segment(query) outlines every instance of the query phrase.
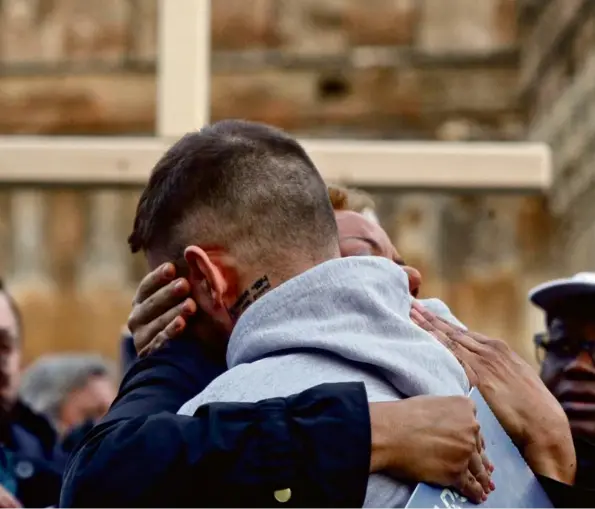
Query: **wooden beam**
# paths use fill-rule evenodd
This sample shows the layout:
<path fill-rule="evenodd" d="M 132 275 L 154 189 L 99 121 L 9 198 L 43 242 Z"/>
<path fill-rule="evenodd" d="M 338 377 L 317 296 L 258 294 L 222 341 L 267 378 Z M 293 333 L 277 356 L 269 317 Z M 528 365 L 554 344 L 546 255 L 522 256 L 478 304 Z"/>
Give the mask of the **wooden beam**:
<path fill-rule="evenodd" d="M 551 180 L 551 156 L 548 146 L 540 143 L 471 143 L 360 141 L 338 140 L 303 140 L 303 144 L 327 181 L 362 187 L 380 187 L 418 189 L 502 190 L 543 191 L 549 187 Z M 145 184 L 154 164 L 168 147 L 172 141 L 156 138 L 32 137 L 0 136 L 0 184 L 117 186 L 122 185 L 141 186 Z"/>
<path fill-rule="evenodd" d="M 211 31 L 210 0 L 159 0 L 158 92 L 157 107 L 157 136 L 176 138 L 187 132 L 197 129 L 208 123 L 210 115 L 210 37 Z"/>

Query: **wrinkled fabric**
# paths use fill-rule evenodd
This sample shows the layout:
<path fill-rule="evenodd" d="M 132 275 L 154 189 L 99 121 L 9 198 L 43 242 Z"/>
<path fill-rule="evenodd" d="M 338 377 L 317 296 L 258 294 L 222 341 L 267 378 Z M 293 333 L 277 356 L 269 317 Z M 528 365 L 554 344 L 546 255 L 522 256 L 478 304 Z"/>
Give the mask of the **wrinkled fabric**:
<path fill-rule="evenodd" d="M 407 276 L 401 267 L 385 259 L 377 257 L 352 257 L 328 261 L 288 281 L 266 294 L 250 306 L 238 321 L 229 342 L 227 354 L 228 371 L 220 376 L 203 391 L 180 409 L 180 414 L 193 415 L 202 404 L 219 401 L 253 402 L 267 398 L 288 396 L 319 384 L 360 381 L 365 384 L 369 401 L 388 401 L 421 395 L 467 395 L 470 385 L 461 366 L 454 356 L 428 333 L 412 323 L 409 317 L 412 299 L 409 293 Z M 370 475 L 365 505 L 369 507 L 400 507 L 405 505 L 411 494 L 412 484 L 393 480 L 382 474 Z M 453 317 L 443 303 L 433 299 L 425 305 L 447 319 Z"/>

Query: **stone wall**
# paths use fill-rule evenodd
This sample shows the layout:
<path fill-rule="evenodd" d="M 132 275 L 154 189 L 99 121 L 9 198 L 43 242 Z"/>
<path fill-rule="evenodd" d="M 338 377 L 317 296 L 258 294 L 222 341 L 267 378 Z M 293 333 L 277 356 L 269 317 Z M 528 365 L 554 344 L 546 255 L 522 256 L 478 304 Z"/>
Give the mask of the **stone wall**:
<path fill-rule="evenodd" d="M 557 247 L 555 262 L 560 271 L 566 273 L 595 269 L 595 209 L 593 202 L 595 191 L 595 3 L 589 0 L 550 0 L 546 2 L 524 2 L 520 11 L 524 37 L 522 43 L 521 93 L 529 106 L 529 136 L 533 139 L 550 143 L 553 149 L 555 179 L 550 195 L 550 208 L 559 223 L 553 241 Z"/>
<path fill-rule="evenodd" d="M 446 140 L 517 140 L 524 135 L 524 113 L 518 100 L 519 40 L 516 24 L 517 0 L 251 0 L 213 0 L 212 117 L 243 117 L 270 122 L 303 136 Z M 24 134 L 153 134 L 155 117 L 156 0 L 1 0 L 0 5 L 0 132 Z M 126 254 L 125 241 L 137 194 L 133 191 L 22 190 L 6 189 L 0 193 L 2 264 L 25 308 L 28 358 L 48 350 L 86 348 L 116 356 L 118 332 L 128 312 L 135 284 L 143 270 L 143 263 Z M 527 341 L 534 324 L 524 300 L 527 288 L 549 275 L 548 235 L 552 227 L 541 197 L 519 196 L 392 193 L 377 194 L 382 220 L 404 255 L 424 272 L 426 293 L 443 296 L 465 322 L 486 332 L 504 337 L 529 358 L 532 353 Z"/>
<path fill-rule="evenodd" d="M 214 0 L 213 5 L 213 41 L 212 118 L 243 116 L 274 123 L 296 132 L 318 135 L 345 135 L 429 139 L 445 137 L 516 139 L 522 132 L 522 121 L 516 100 L 518 50 L 515 23 L 515 0 L 448 0 L 370 0 L 364 4 L 359 0 Z M 0 133 L 153 133 L 155 110 L 156 0 L 2 0 L 0 22 Z"/>

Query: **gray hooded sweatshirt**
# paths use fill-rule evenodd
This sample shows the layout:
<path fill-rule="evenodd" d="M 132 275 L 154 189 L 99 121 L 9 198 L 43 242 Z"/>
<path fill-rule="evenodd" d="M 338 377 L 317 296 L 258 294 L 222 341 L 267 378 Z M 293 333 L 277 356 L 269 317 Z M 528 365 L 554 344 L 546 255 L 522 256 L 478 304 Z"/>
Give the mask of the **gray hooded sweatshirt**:
<path fill-rule="evenodd" d="M 468 395 L 469 382 L 459 362 L 444 346 L 410 320 L 411 299 L 407 276 L 402 268 L 387 259 L 376 257 L 349 257 L 325 262 L 273 289 L 251 305 L 239 319 L 230 338 L 227 353 L 228 371 L 217 378 L 202 392 L 183 406 L 178 413 L 192 416 L 200 405 L 217 401 L 254 402 L 268 398 L 289 396 L 320 384 L 359 381 L 364 382 L 369 402 L 392 401 L 419 395 Z M 383 474 L 371 474 L 369 480 L 364 507 L 404 507 L 411 494 L 413 486 L 410 482 L 394 480 Z M 456 321 L 445 305 L 435 299 L 423 303 L 444 317 Z"/>

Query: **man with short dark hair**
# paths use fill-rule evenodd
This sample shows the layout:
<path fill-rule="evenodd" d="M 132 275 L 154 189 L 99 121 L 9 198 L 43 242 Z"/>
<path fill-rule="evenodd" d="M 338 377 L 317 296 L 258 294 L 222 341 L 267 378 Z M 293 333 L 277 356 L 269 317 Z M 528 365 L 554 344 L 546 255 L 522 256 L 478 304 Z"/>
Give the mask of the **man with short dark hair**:
<path fill-rule="evenodd" d="M 280 131 L 261 124 L 238 121 L 222 121 L 185 136 L 170 149 L 157 164 L 140 199 L 133 229 L 129 242 L 133 252 L 144 250 L 152 267 L 171 260 L 182 262 L 185 248 L 190 245 L 205 245 L 211 253 L 224 249 L 230 254 L 256 270 L 266 266 L 266 272 L 273 278 L 284 278 L 293 258 L 303 263 L 304 258 L 313 264 L 338 255 L 336 247 L 337 229 L 325 184 L 306 152 L 295 140 Z M 282 251 L 287 258 L 282 264 L 277 254 Z"/>

